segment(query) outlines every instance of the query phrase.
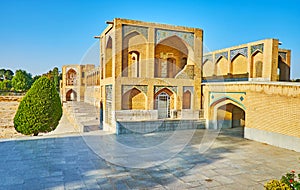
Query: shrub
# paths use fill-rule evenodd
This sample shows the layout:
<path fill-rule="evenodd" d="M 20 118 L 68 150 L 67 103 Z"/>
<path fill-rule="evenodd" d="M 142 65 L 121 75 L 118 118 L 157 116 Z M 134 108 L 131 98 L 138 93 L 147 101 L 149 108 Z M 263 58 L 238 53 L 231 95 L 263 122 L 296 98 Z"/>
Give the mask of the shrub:
<path fill-rule="evenodd" d="M 293 170 L 290 172 L 286 173 L 286 175 L 283 175 L 280 181 L 276 180 L 272 180 L 265 184 L 264 186 L 266 190 L 279 190 L 283 189 L 292 190 L 300 190 L 300 174 L 296 175 L 295 171 Z"/>
<path fill-rule="evenodd" d="M 278 180 L 272 180 L 270 181 L 264 185 L 265 189 L 266 190 L 291 190 L 291 188 L 286 184 Z"/>
<path fill-rule="evenodd" d="M 293 190 L 300 190 L 300 174 L 296 175 L 294 170 L 291 170 L 293 171 L 287 173 L 286 175 L 282 176 L 281 181 L 286 184 Z"/>
<path fill-rule="evenodd" d="M 41 77 L 36 81 L 34 83 L 21 101 L 16 114 L 14 118 L 14 125 L 16 130 L 21 133 L 27 135 L 33 134 L 36 136 L 40 132 L 50 132 L 56 128 L 62 115 L 62 108 L 59 95 L 55 88 L 53 84 L 49 79 L 45 77 Z"/>

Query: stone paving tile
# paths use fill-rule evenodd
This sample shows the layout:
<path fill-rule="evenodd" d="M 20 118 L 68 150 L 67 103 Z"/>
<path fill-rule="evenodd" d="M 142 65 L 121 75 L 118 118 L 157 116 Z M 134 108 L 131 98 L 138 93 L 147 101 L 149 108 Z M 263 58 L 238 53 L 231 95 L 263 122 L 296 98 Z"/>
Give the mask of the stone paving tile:
<path fill-rule="evenodd" d="M 203 130 L 197 130 L 191 142 L 179 153 L 175 155 L 168 161 L 159 165 L 143 169 L 136 169 L 119 166 L 110 163 L 102 159 L 91 150 L 80 135 L 74 136 L 60 135 L 62 136 L 33 138 L 17 140 L 0 141 L 0 189 L 234 189 L 263 189 L 263 185 L 269 180 L 273 178 L 280 178 L 281 175 L 293 169 L 300 170 L 299 163 L 300 153 L 278 148 L 260 143 L 240 138 L 229 136 L 223 133 L 219 135 L 210 149 L 204 153 L 198 153 L 198 146 L 201 141 Z M 127 146 L 133 143 L 142 142 L 136 147 L 144 148 L 150 145 L 155 145 L 157 140 L 171 135 L 166 132 L 162 132 L 158 136 L 152 135 L 151 136 L 133 135 L 117 136 L 118 142 L 126 142 Z M 94 135 L 95 142 L 100 141 L 97 135 Z M 98 136 L 105 135 L 100 130 Z"/>

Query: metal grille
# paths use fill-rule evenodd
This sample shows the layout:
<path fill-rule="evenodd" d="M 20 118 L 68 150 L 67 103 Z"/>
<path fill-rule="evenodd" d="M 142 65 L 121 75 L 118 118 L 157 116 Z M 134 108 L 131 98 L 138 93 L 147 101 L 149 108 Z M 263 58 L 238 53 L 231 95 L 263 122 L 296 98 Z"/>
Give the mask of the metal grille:
<path fill-rule="evenodd" d="M 158 111 L 158 118 L 170 118 L 170 97 L 167 93 L 163 92 L 159 94 L 156 98 L 155 102 L 155 106 Z"/>

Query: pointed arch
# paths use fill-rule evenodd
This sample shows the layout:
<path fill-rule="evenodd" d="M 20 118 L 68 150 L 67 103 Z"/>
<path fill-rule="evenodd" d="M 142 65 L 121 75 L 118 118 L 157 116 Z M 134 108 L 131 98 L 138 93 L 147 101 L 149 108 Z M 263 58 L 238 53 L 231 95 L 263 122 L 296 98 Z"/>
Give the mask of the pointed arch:
<path fill-rule="evenodd" d="M 69 85 L 73 86 L 71 85 L 76 85 L 77 83 L 76 78 L 77 80 L 77 72 L 72 68 L 70 69 L 69 69 L 66 75 L 66 79 L 67 85 L 66 83 L 67 87 Z"/>
<path fill-rule="evenodd" d="M 67 91 L 66 96 L 66 101 L 77 101 L 77 95 L 76 91 L 75 91 L 72 89 L 71 89 Z"/>
<path fill-rule="evenodd" d="M 122 95 L 122 110 L 145 110 L 146 108 L 146 98 L 145 94 L 138 89 L 134 87 L 135 88 L 133 88 Z"/>
<path fill-rule="evenodd" d="M 154 95 L 155 104 L 154 107 L 158 112 L 158 118 L 170 118 L 170 111 L 172 108 L 173 110 L 175 106 L 174 99 L 174 94 L 171 90 L 167 88 L 164 88 L 160 90 Z"/>
<path fill-rule="evenodd" d="M 213 76 L 215 73 L 215 64 L 213 64 L 213 62 L 209 60 L 207 60 L 203 63 L 202 70 L 203 75 L 201 76 L 206 77 Z"/>
<path fill-rule="evenodd" d="M 231 62 L 231 74 L 235 75 L 238 74 L 243 74 L 247 73 L 248 69 L 247 62 L 247 58 L 243 54 L 239 53 L 234 57 L 233 58 Z"/>
<path fill-rule="evenodd" d="M 159 42 L 155 47 L 155 64 L 154 68 L 155 72 L 155 77 L 164 78 L 174 78 L 180 71 L 184 69 L 185 66 L 189 64 L 190 60 L 188 60 L 192 57 L 193 51 L 190 46 L 186 44 L 186 42 L 176 35 L 174 35 L 166 38 Z M 174 60 L 171 64 L 167 62 L 169 61 L 167 60 L 171 58 Z"/>
<path fill-rule="evenodd" d="M 263 54 L 261 50 L 257 50 L 252 54 L 251 58 L 250 73 L 250 77 L 253 78 L 258 78 L 262 77 L 263 73 Z"/>
<path fill-rule="evenodd" d="M 215 122 L 212 123 L 215 125 L 212 127 L 216 129 L 221 127 L 226 128 L 241 127 L 245 126 L 246 114 L 246 110 L 244 106 L 239 102 L 229 97 L 224 97 L 214 101 L 210 106 L 210 110 L 209 108 L 210 114 L 210 120 Z"/>
<path fill-rule="evenodd" d="M 215 68 L 216 72 L 215 70 L 217 76 L 223 76 L 228 74 L 229 72 L 229 66 L 230 66 L 227 59 L 225 57 L 221 56 L 216 62 L 215 64 Z"/>
<path fill-rule="evenodd" d="M 134 30 L 124 36 L 123 38 L 122 49 L 122 76 L 127 77 L 141 77 L 142 75 L 143 67 L 146 67 L 146 65 L 142 65 L 141 63 L 142 58 L 146 56 L 147 44 L 147 40 L 144 35 L 143 35 L 139 32 L 135 30 Z M 134 52 L 138 52 L 138 60 L 132 60 L 132 53 Z"/>
<path fill-rule="evenodd" d="M 263 54 L 262 50 L 258 49 L 257 49 L 250 55 L 254 56 L 258 53 L 262 53 Z"/>

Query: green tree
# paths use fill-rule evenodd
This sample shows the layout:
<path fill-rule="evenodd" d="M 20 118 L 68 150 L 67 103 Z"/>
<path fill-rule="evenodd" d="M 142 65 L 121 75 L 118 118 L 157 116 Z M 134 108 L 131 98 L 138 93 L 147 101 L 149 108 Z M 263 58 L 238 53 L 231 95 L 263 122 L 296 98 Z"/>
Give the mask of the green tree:
<path fill-rule="evenodd" d="M 12 71 L 8 69 L 8 70 L 5 71 L 4 75 L 6 80 L 12 80 L 12 79 L 14 75 L 13 71 Z"/>
<path fill-rule="evenodd" d="M 0 90 L 7 91 L 11 90 L 12 86 L 11 82 L 12 83 L 10 80 L 2 80 L 4 81 L 0 81 Z"/>
<path fill-rule="evenodd" d="M 17 70 L 15 75 L 12 79 L 12 87 L 17 91 L 26 91 L 31 88 L 32 82 L 32 75 L 23 70 Z"/>
<path fill-rule="evenodd" d="M 30 89 L 26 94 L 20 103 L 16 114 L 14 118 L 14 125 L 16 130 L 21 133 L 27 135 L 34 134 L 35 136 L 42 132 L 50 132 L 56 128 L 62 115 L 62 107 L 59 95 L 54 86 L 52 82 L 46 77 L 41 77 L 34 83 Z"/>
<path fill-rule="evenodd" d="M 59 71 L 57 67 L 55 67 L 52 72 L 53 80 L 54 85 L 59 92 Z"/>
<path fill-rule="evenodd" d="M 45 76 L 49 78 L 54 84 L 57 90 L 59 91 L 59 82 L 61 79 L 61 74 L 59 73 L 59 69 L 56 67 L 54 67 L 53 70 L 49 70 L 48 72 L 43 74 L 42 76 Z"/>
<path fill-rule="evenodd" d="M 11 70 L 7 69 L 9 70 L 4 69 L 0 69 L 0 80 L 11 80 L 13 77 L 14 74 Z"/>
<path fill-rule="evenodd" d="M 33 83 L 41 77 L 40 75 L 35 75 L 33 78 Z"/>

